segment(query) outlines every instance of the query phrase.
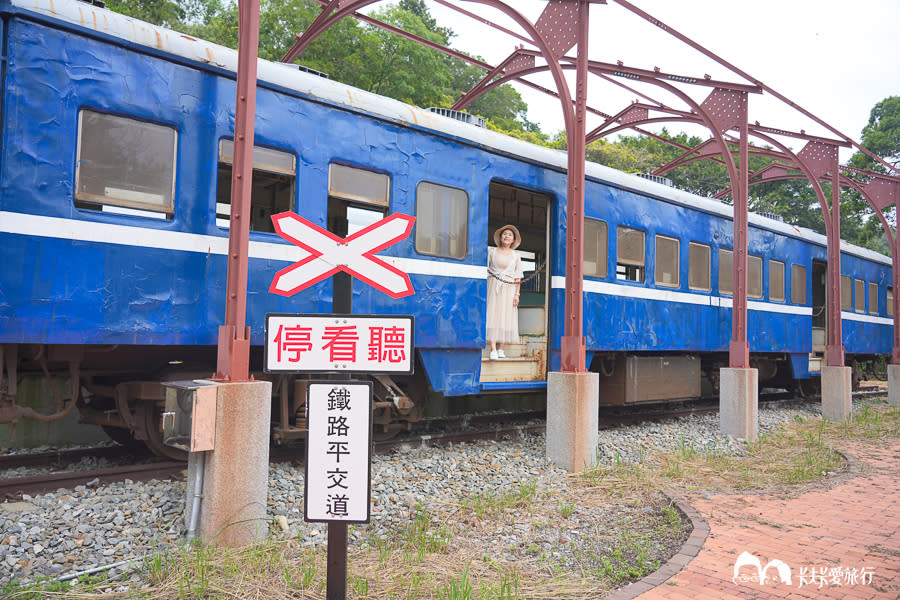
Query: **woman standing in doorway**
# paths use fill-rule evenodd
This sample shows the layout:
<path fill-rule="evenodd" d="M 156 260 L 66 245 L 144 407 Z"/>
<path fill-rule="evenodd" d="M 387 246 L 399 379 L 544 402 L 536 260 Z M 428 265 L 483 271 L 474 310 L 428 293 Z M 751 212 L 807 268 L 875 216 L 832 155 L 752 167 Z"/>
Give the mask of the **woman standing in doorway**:
<path fill-rule="evenodd" d="M 524 275 L 519 254 L 515 250 L 521 243 L 521 235 L 514 225 L 505 225 L 494 232 L 493 238 L 496 248 L 489 247 L 488 258 L 487 305 L 486 337 L 491 349 L 490 360 L 505 359 L 504 343 L 519 343 L 518 326 L 518 309 L 520 290 L 520 283 Z"/>

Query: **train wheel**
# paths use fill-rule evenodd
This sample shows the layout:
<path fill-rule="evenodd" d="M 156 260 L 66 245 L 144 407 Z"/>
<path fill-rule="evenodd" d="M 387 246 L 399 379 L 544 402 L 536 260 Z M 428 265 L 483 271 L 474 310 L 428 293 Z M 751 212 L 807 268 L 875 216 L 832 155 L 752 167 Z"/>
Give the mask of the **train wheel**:
<path fill-rule="evenodd" d="M 163 409 L 154 402 L 143 402 L 138 405 L 136 419 L 141 420 L 144 428 L 147 434 L 147 439 L 143 441 L 150 450 L 156 455 L 174 461 L 187 461 L 188 457 L 188 452 L 166 445 L 163 441 L 162 425 L 161 421 Z"/>

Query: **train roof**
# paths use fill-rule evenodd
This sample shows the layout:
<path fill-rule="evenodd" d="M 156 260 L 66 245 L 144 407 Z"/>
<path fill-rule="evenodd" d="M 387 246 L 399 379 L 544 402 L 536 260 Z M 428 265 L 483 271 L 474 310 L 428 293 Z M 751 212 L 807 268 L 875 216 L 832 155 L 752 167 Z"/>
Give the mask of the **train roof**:
<path fill-rule="evenodd" d="M 565 171 L 567 166 L 566 152 L 536 145 L 414 106 L 300 70 L 296 66 L 258 59 L 258 80 L 334 104 L 406 125 L 431 130 L 497 151 L 520 157 Z M 232 49 L 157 26 L 77 0 L 0 0 L 0 4 L 5 3 L 24 10 L 83 27 L 123 41 L 231 72 L 237 71 L 237 51 Z M 733 206 L 598 164 L 587 162 L 586 177 L 633 191 L 728 218 L 733 218 Z M 806 228 L 798 227 L 758 214 L 750 213 L 750 224 L 826 246 L 825 236 Z M 891 258 L 841 240 L 841 252 L 890 266 Z"/>

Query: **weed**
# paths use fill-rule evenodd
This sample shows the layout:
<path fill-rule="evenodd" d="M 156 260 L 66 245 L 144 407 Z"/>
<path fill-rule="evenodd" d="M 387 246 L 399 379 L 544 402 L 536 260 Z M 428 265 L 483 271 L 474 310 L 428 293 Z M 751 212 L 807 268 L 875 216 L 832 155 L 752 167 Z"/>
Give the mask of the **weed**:
<path fill-rule="evenodd" d="M 561 504 L 559 508 L 561 515 L 563 519 L 567 519 L 574 513 L 575 509 L 575 504 L 571 502 L 566 501 Z"/>
<path fill-rule="evenodd" d="M 471 600 L 473 589 L 469 579 L 468 570 L 469 570 L 468 564 L 463 570 L 460 578 L 453 578 L 447 583 L 442 586 L 438 591 L 438 597 L 442 600 Z"/>

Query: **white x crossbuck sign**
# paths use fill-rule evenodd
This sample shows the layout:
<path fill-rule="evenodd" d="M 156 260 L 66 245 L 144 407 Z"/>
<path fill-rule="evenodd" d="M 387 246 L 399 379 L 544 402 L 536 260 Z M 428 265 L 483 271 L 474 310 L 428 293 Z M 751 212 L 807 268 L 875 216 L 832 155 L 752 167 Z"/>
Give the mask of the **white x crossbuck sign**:
<path fill-rule="evenodd" d="M 398 213 L 389 216 L 345 238 L 341 238 L 292 212 L 284 212 L 272 216 L 276 233 L 309 253 L 306 257 L 281 270 L 275 275 L 269 291 L 282 296 L 290 296 L 331 276 L 339 271 L 345 271 L 394 298 L 399 298 L 415 294 L 408 274 L 376 257 L 376 253 L 407 237 L 411 231 L 416 218 Z"/>

